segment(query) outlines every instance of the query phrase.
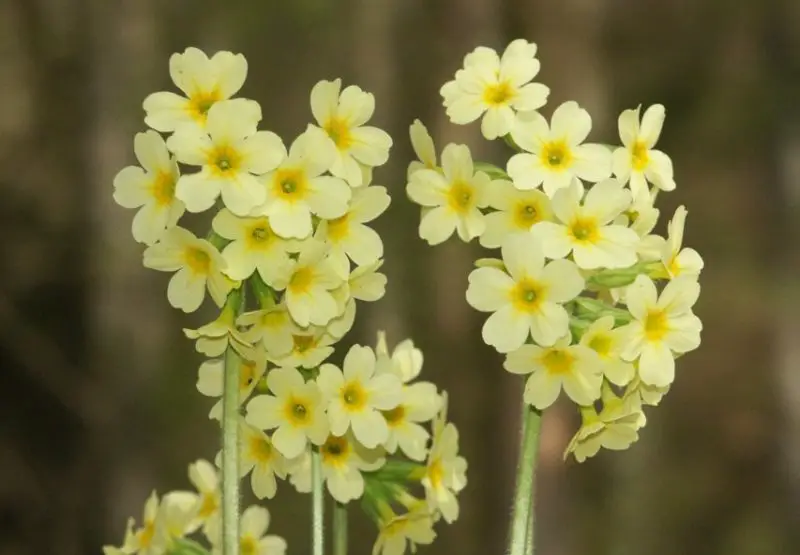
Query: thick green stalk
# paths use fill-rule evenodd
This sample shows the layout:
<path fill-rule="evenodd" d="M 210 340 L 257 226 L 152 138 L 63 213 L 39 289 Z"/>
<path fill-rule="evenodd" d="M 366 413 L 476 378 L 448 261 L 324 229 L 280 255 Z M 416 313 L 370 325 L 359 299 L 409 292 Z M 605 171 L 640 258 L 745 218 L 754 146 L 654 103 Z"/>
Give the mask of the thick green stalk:
<path fill-rule="evenodd" d="M 239 555 L 240 548 L 239 533 L 240 499 L 239 460 L 239 382 L 240 360 L 233 348 L 228 347 L 224 361 L 224 378 L 222 432 L 222 519 L 223 541 L 223 555 Z"/>
<path fill-rule="evenodd" d="M 321 461 L 321 456 L 319 451 L 312 451 L 312 555 L 324 555 L 324 488 Z"/>
<path fill-rule="evenodd" d="M 534 511 L 535 475 L 541 425 L 541 413 L 523 402 L 522 425 L 518 463 L 508 549 L 508 555 L 534 555 L 535 548 L 534 541 L 534 533 L 535 515 Z"/>
<path fill-rule="evenodd" d="M 333 517 L 333 555 L 347 555 L 348 541 L 348 519 L 347 506 L 338 502 L 334 502 Z"/>

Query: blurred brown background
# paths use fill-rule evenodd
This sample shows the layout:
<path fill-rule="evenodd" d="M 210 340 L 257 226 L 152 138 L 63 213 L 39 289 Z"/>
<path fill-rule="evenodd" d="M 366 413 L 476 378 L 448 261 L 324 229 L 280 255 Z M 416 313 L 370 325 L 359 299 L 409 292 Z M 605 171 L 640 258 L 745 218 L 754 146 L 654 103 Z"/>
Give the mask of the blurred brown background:
<path fill-rule="evenodd" d="M 265 126 L 290 140 L 311 120 L 307 94 L 318 79 L 339 77 L 377 94 L 376 122 L 396 138 L 391 162 L 376 172 L 375 182 L 388 185 L 395 202 L 377 226 L 386 241 L 387 298 L 365 309 L 348 341 L 373 342 L 375 328 L 387 328 L 392 343 L 411 335 L 426 352 L 425 375 L 451 392 L 452 410 L 470 466 L 459 522 L 439 528 L 439 540 L 422 553 L 501 554 L 504 539 L 515 453 L 518 380 L 500 370 L 500 357 L 479 341 L 482 318 L 464 300 L 467 275 L 480 248 L 453 241 L 432 250 L 417 237 L 418 211 L 404 197 L 404 169 L 412 155 L 406 131 L 415 116 L 427 123 L 441 148 L 448 141 L 466 141 L 485 159 L 502 163 L 504 151 L 481 140 L 477 125 L 462 129 L 448 124 L 437 92 L 470 50 L 481 43 L 501 50 L 513 38 L 524 37 L 539 44 L 540 78 L 553 89 L 545 115 L 566 98 L 576 100 L 594 115 L 593 140 L 616 143 L 616 114 L 637 104 L 664 103 L 669 111 L 660 146 L 673 157 L 679 189 L 661 197 L 662 223 L 680 203 L 689 206 L 686 244 L 698 249 L 707 261 L 698 313 L 705 323 L 702 349 L 680 360 L 678 381 L 661 406 L 651 411 L 642 441 L 626 453 L 605 453 L 583 465 L 561 461 L 560 454 L 577 423 L 571 406 L 560 405 L 546 415 L 538 498 L 539 554 L 550 555 L 791 555 L 800 553 L 800 172 L 800 2 L 793 0 L 317 0 L 212 2 L 206 0 L 0 0 L 0 469 L 0 555 L 99 553 L 102 543 L 120 542 L 127 515 L 139 516 L 148 491 L 187 488 L 186 465 L 215 453 L 216 429 L 205 417 L 211 403 L 193 390 L 199 358 L 180 330 L 204 322 L 211 313 L 184 315 L 166 305 L 166 275 L 144 270 L 129 231 L 132 214 L 113 204 L 111 181 L 117 170 L 133 162 L 133 133 L 143 130 L 141 102 L 148 93 L 169 88 L 168 55 L 190 45 L 245 53 L 251 69 L 242 94 L 262 102 Z M 288 537 L 291 554 L 308 551 L 308 500 L 283 487 L 270 504 L 274 532 Z M 358 516 L 352 553 L 368 553 L 375 531 Z"/>

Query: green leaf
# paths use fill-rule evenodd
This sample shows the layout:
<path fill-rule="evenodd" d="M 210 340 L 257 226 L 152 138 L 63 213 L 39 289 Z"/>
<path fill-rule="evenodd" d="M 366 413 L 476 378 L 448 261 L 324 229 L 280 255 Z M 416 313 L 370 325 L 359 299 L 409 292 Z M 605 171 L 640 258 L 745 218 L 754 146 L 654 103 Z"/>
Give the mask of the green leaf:
<path fill-rule="evenodd" d="M 510 180 L 510 178 L 506 172 L 501 168 L 487 162 L 476 161 L 474 164 L 474 171 L 481 171 L 485 173 L 492 179 L 499 179 Z"/>

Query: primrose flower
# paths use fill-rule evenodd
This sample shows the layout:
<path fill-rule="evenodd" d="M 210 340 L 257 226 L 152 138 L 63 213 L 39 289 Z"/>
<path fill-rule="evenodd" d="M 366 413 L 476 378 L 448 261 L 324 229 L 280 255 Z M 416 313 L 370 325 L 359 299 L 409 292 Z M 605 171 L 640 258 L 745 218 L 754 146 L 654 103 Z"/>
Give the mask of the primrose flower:
<path fill-rule="evenodd" d="M 687 276 L 678 277 L 669 282 L 659 296 L 654 282 L 646 275 L 639 275 L 634 282 L 627 288 L 625 296 L 628 309 L 635 320 L 623 327 L 628 337 L 621 355 L 624 360 L 631 361 L 638 359 L 639 376 L 645 384 L 661 387 L 670 385 L 674 379 L 675 371 L 674 353 L 683 354 L 699 347 L 702 322 L 690 311 L 700 294 L 700 287 L 696 280 Z"/>
<path fill-rule="evenodd" d="M 203 362 L 198 371 L 198 376 L 196 387 L 202 395 L 219 399 L 210 410 L 209 419 L 221 420 L 222 412 L 222 402 L 224 375 L 224 361 L 221 357 Z M 259 350 L 255 361 L 239 358 L 239 404 L 245 403 L 266 371 L 266 359 L 263 351 Z"/>
<path fill-rule="evenodd" d="M 376 470 L 384 464 L 385 459 L 376 456 L 376 452 L 367 451 L 349 434 L 341 436 L 330 435 L 320 449 L 323 476 L 328 490 L 333 498 L 340 503 L 347 503 L 362 496 L 364 491 L 364 480 L 362 472 Z"/>
<path fill-rule="evenodd" d="M 647 108 L 640 122 L 640 107 L 623 111 L 618 120 L 619 133 L 624 146 L 616 149 L 613 153 L 613 174 L 624 183 L 629 182 L 634 197 L 644 194 L 649 195 L 648 181 L 659 189 L 666 191 L 674 190 L 676 186 L 673 177 L 673 168 L 671 159 L 662 151 L 654 149 L 661 133 L 665 116 L 665 107 L 658 103 Z"/>
<path fill-rule="evenodd" d="M 234 280 L 240 281 L 248 278 L 256 271 L 266 284 L 272 286 L 280 279 L 290 265 L 289 252 L 296 252 L 299 246 L 283 239 L 275 233 L 266 217 L 254 218 L 237 217 L 227 209 L 222 209 L 214 218 L 212 224 L 213 230 L 222 237 L 231 241 L 222 251 L 222 256 L 226 263 L 225 274 Z"/>
<path fill-rule="evenodd" d="M 270 514 L 266 508 L 256 505 L 248 506 L 242 513 L 240 521 L 240 543 L 239 552 L 243 555 L 284 555 L 287 548 L 287 543 L 282 537 L 266 534 L 270 523 Z M 211 555 L 222 555 L 221 536 L 208 538 L 212 544 Z"/>
<path fill-rule="evenodd" d="M 600 358 L 595 351 L 583 345 L 570 345 L 571 335 L 566 335 L 550 347 L 544 348 L 534 345 L 524 345 L 506 356 L 504 367 L 507 371 L 518 374 L 530 374 L 525 386 L 524 400 L 541 411 L 553 404 L 563 389 L 569 398 L 579 405 L 588 405 L 600 397 L 602 381 L 601 364 Z"/>
<path fill-rule="evenodd" d="M 172 82 L 187 96 L 183 97 L 171 92 L 158 92 L 150 94 L 145 100 L 143 106 L 146 113 L 145 124 L 158 131 L 171 132 L 182 126 L 188 125 L 203 128 L 206 123 L 207 115 L 211 107 L 218 102 L 229 99 L 239 91 L 244 83 L 248 70 L 247 62 L 243 55 L 225 51 L 217 52 L 211 59 L 197 48 L 189 47 L 182 54 L 176 53 L 170 57 L 169 66 Z M 252 102 L 250 109 L 258 109 L 257 104 Z"/>
<path fill-rule="evenodd" d="M 403 555 L 410 545 L 410 552 L 414 554 L 416 545 L 430 545 L 434 540 L 436 535 L 433 529 L 434 520 L 425 503 L 421 502 L 416 506 L 403 515 L 394 515 L 381 521 L 379 533 L 371 555 Z"/>
<path fill-rule="evenodd" d="M 522 190 L 515 188 L 512 182 L 505 180 L 493 180 L 488 193 L 488 205 L 497 210 L 485 215 L 484 219 L 486 228 L 479 240 L 481 245 L 488 248 L 499 248 L 506 238 L 513 233 L 526 233 L 536 224 L 543 221 L 549 221 L 553 218 L 550 200 L 544 193 L 538 190 Z"/>
<path fill-rule="evenodd" d="M 175 197 L 175 186 L 180 174 L 175 159 L 171 157 L 161 136 L 152 130 L 144 133 L 137 133 L 134 142 L 134 150 L 141 167 L 129 166 L 121 170 L 114 178 L 114 201 L 126 208 L 140 208 L 133 220 L 132 227 L 133 236 L 136 241 L 148 245 L 154 244 L 163 234 L 165 230 L 175 226 L 185 210 L 184 204 Z"/>
<path fill-rule="evenodd" d="M 306 382 L 298 370 L 291 368 L 277 368 L 270 371 L 267 376 L 267 385 L 272 395 L 260 395 L 253 398 L 246 407 L 246 420 L 248 424 L 263 430 L 277 428 L 271 437 L 273 446 L 287 459 L 296 457 L 303 453 L 307 444 L 321 445 L 328 435 L 329 427 L 319 388 L 315 382 Z"/>
<path fill-rule="evenodd" d="M 458 432 L 454 424 L 444 422 L 445 404 L 438 420 L 434 424 L 434 435 L 428 458 L 425 474 L 421 481 L 425 490 L 428 509 L 432 512 L 437 511 L 441 513 L 446 522 L 451 523 L 458 519 L 459 513 L 459 504 L 456 496 L 466 485 L 466 475 L 467 463 L 465 459 L 458 455 L 458 445 L 459 437 Z"/>
<path fill-rule="evenodd" d="M 337 153 L 325 135 L 316 128 L 310 127 L 305 132 L 295 139 L 290 148 L 287 156 L 285 148 L 281 142 L 283 163 L 272 172 L 263 177 L 264 196 L 263 203 L 253 209 L 252 215 L 266 216 L 275 232 L 282 237 L 304 239 L 312 234 L 312 215 L 325 219 L 333 219 L 341 217 L 346 214 L 351 196 L 350 187 L 342 179 L 322 174 L 328 170 Z"/>
<path fill-rule="evenodd" d="M 199 495 L 198 510 L 196 517 L 196 525 L 201 526 L 206 537 L 213 538 L 219 532 L 221 521 L 221 498 L 219 478 L 216 468 L 210 462 L 201 459 L 189 466 L 189 479 L 196 489 Z"/>
<path fill-rule="evenodd" d="M 555 109 L 550 125 L 540 113 L 532 113 L 514 127 L 511 132 L 512 139 L 526 152 L 516 154 L 509 159 L 506 170 L 518 189 L 532 189 L 542 185 L 545 193 L 552 198 L 556 191 L 569 186 L 575 177 L 592 182 L 600 181 L 611 175 L 611 153 L 606 147 L 596 144 L 582 144 L 591 130 L 591 118 L 588 112 L 580 107 L 573 101 L 567 101 Z"/>
<path fill-rule="evenodd" d="M 266 193 L 257 177 L 274 169 L 283 159 L 285 155 L 280 138 L 276 134 L 266 131 L 257 131 L 257 125 L 261 117 L 260 107 L 256 114 L 246 99 L 235 99 L 214 104 L 209 110 L 205 130 L 194 127 L 180 127 L 167 141 L 167 145 L 181 163 L 201 167 L 200 172 L 182 175 L 176 186 L 176 197 L 183 201 L 190 212 L 202 212 L 212 207 L 220 195 L 225 206 L 236 215 L 245 216 L 254 208 L 265 201 Z"/>
<path fill-rule="evenodd" d="M 668 237 L 662 249 L 661 259 L 670 277 L 674 278 L 682 275 L 697 278 L 704 266 L 704 262 L 697 251 L 691 248 L 682 248 L 685 223 L 687 212 L 684 206 L 679 206 L 668 226 Z"/>
<path fill-rule="evenodd" d="M 622 328 L 614 328 L 615 321 L 613 316 L 603 316 L 588 326 L 581 337 L 580 343 L 596 352 L 601 360 L 600 369 L 607 380 L 617 386 L 624 386 L 631 382 L 635 375 L 635 368 L 632 364 L 621 359 L 620 354 L 626 342 L 626 331 Z"/>
<path fill-rule="evenodd" d="M 566 260 L 553 260 L 546 265 L 540 238 L 534 234 L 535 230 L 527 234 L 513 235 L 504 242 L 501 251 L 506 270 L 493 267 L 481 267 L 471 272 L 466 296 L 469 304 L 480 311 L 492 313 L 483 326 L 482 333 L 484 341 L 502 353 L 508 353 L 521 347 L 530 335 L 537 344 L 547 346 L 567 334 L 569 327 L 569 316 L 561 304 L 571 300 L 580 294 L 584 287 L 584 280 L 573 262 Z"/>
<path fill-rule="evenodd" d="M 250 481 L 253 492 L 258 499 L 273 498 L 277 490 L 276 476 L 282 479 L 286 477 L 286 460 L 273 445 L 271 439 L 262 431 L 243 422 L 240 423 L 241 439 L 241 462 L 240 475 L 243 477 L 250 473 L 251 477 Z"/>
<path fill-rule="evenodd" d="M 344 179 L 353 187 L 359 187 L 365 183 L 361 166 L 374 167 L 386 164 L 392 144 L 392 138 L 385 132 L 375 127 L 363 125 L 373 116 L 375 108 L 374 96 L 353 85 L 341 90 L 341 79 L 330 81 L 321 81 L 314 86 L 311 92 L 311 111 L 318 125 L 328 136 L 335 147 L 335 156 L 329 171 L 335 176 Z"/>
<path fill-rule="evenodd" d="M 530 112 L 540 108 L 546 103 L 550 89 L 543 84 L 530 82 L 539 73 L 540 63 L 535 57 L 537 48 L 535 44 L 518 39 L 510 43 L 501 57 L 492 49 L 480 46 L 464 57 L 464 67 L 457 72 L 454 80 L 447 83 L 440 90 L 448 116 L 454 124 L 468 124 L 482 116 L 481 129 L 484 138 L 491 140 L 510 133 L 515 123 L 515 112 Z"/>
<path fill-rule="evenodd" d="M 195 237 L 190 231 L 180 227 L 175 227 L 166 231 L 159 242 L 147 248 L 144 253 L 144 266 L 156 270 L 171 272 L 176 272 L 170 280 L 167 290 L 167 297 L 170 305 L 186 312 L 193 312 L 201 305 L 207 288 L 214 302 L 219 306 L 223 305 L 226 297 L 231 288 L 231 284 L 222 274 L 225 264 L 224 259 L 214 246 L 206 240 Z"/>
<path fill-rule="evenodd" d="M 543 222 L 536 224 L 536 232 L 541 236 L 544 255 L 550 258 L 564 258 L 571 252 L 578 267 L 582 269 L 612 268 L 625 268 L 637 263 L 636 245 L 641 241 L 636 232 L 629 228 L 611 222 L 630 205 L 630 193 L 615 179 L 607 179 L 591 187 L 582 203 L 583 188 L 577 180 L 568 187 L 558 190 L 552 197 L 552 207 L 558 222 Z"/>
<path fill-rule="evenodd" d="M 317 229 L 316 238 L 326 242 L 330 247 L 329 257 L 331 263 L 340 276 L 349 276 L 350 268 L 348 257 L 358 266 L 369 265 L 382 258 L 384 249 L 380 236 L 372 229 L 364 225 L 380 216 L 389 206 L 390 198 L 385 187 L 377 186 L 364 186 L 354 190 L 349 208 L 345 214 L 332 220 L 321 221 Z"/>
<path fill-rule="evenodd" d="M 478 210 L 488 205 L 487 193 L 491 183 L 490 177 L 481 171 L 475 172 L 471 155 L 467 146 L 450 144 L 446 146 L 442 154 L 442 174 L 434 170 L 422 169 L 413 173 L 407 186 L 407 193 L 412 200 L 423 207 L 422 219 L 419 228 L 419 235 L 430 244 L 434 245 L 444 242 L 456 231 L 461 239 L 467 242 L 481 235 L 485 229 L 484 215 Z"/>
<path fill-rule="evenodd" d="M 130 521 L 124 544 L 121 550 L 124 553 L 139 553 L 147 555 L 158 552 L 164 548 L 158 541 L 156 534 L 157 519 L 159 506 L 159 498 L 154 490 L 146 501 L 143 513 L 143 517 L 142 526 L 137 530 L 133 532 Z"/>
<path fill-rule="evenodd" d="M 287 308 L 293 320 L 301 327 L 306 327 L 310 324 L 324 326 L 339 314 L 339 308 L 331 292 L 341 285 L 343 281 L 334 270 L 329 261 L 327 254 L 327 246 L 319 240 L 309 240 L 304 242 L 296 260 L 292 261 L 287 270 L 275 283 L 275 289 L 286 290 L 285 297 Z"/>
<path fill-rule="evenodd" d="M 267 353 L 270 358 L 285 356 L 294 348 L 293 335 L 301 330 L 293 321 L 284 300 L 280 304 L 264 309 L 242 313 L 237 320 L 237 325 L 249 328 L 241 332 L 241 336 L 248 342 L 254 346 L 260 344 Z"/>
<path fill-rule="evenodd" d="M 401 382 L 396 376 L 389 374 L 375 375 L 376 363 L 376 356 L 371 348 L 353 345 L 345 357 L 342 370 L 331 364 L 325 364 L 320 367 L 317 383 L 328 404 L 328 416 L 331 427 L 331 433 L 335 436 L 342 436 L 351 428 L 356 439 L 368 449 L 372 449 L 385 442 L 389 436 L 389 429 L 386 421 L 380 411 L 387 411 L 396 407 L 401 399 Z"/>

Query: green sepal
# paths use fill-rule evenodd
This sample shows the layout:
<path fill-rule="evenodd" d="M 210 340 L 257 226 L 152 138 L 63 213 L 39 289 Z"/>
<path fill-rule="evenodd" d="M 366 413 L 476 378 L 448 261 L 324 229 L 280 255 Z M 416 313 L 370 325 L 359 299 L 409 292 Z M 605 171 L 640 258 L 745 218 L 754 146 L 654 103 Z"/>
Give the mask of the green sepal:
<path fill-rule="evenodd" d="M 269 309 L 276 305 L 277 294 L 270 286 L 266 284 L 256 271 L 247 281 L 248 282 L 253 293 L 258 302 L 261 309 Z"/>
<path fill-rule="evenodd" d="M 217 250 L 221 252 L 231 241 L 217 234 L 212 228 L 206 236 L 206 240 L 214 246 Z"/>
<path fill-rule="evenodd" d="M 510 178 L 506 172 L 502 168 L 487 162 L 477 161 L 473 163 L 475 172 L 480 171 L 486 173 L 492 180 L 499 179 L 510 180 Z"/>
<path fill-rule="evenodd" d="M 627 310 L 613 307 L 600 300 L 584 297 L 577 297 L 574 301 L 576 308 L 576 320 L 582 320 L 592 322 L 604 316 L 610 315 L 614 317 L 615 323 L 617 326 L 629 323 L 634 318 Z"/>
<path fill-rule="evenodd" d="M 399 459 L 389 458 L 381 468 L 371 473 L 365 473 L 365 475 L 371 475 L 371 478 L 385 484 L 388 490 L 392 489 L 391 484 L 401 484 L 419 481 L 420 472 L 425 470 L 425 465 L 420 463 Z"/>
<path fill-rule="evenodd" d="M 166 551 L 166 555 L 209 555 L 210 551 L 197 542 L 186 538 L 179 538 L 174 540 L 172 546 Z"/>

